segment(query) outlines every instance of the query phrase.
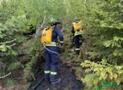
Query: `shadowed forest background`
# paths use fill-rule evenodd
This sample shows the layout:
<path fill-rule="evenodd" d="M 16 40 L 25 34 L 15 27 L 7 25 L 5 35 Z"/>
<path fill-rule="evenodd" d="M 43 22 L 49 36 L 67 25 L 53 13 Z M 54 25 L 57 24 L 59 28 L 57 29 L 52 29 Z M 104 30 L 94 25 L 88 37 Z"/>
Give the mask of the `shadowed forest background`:
<path fill-rule="evenodd" d="M 4 90 L 1 88 L 10 88 L 16 86 L 17 90 L 26 90 L 29 84 L 29 82 L 35 79 L 34 73 L 36 69 L 34 68 L 37 62 L 37 58 L 40 58 L 40 62 L 43 62 L 42 55 L 43 51 L 43 47 L 40 45 L 39 38 L 35 38 L 35 34 L 38 27 L 44 22 L 49 22 L 50 19 L 53 18 L 62 20 L 65 37 L 64 46 L 64 50 L 62 53 L 62 62 L 67 64 L 71 66 L 77 79 L 83 82 L 84 86 L 84 90 L 103 90 L 97 88 L 99 84 L 102 80 L 108 83 L 112 82 L 112 88 L 104 90 L 123 90 L 123 32 L 123 0 L 0 0 L 0 90 Z M 72 23 L 75 18 L 78 18 L 82 20 L 82 25 L 84 32 L 83 36 L 85 40 L 84 40 L 79 57 L 77 57 L 73 51 L 72 53 L 70 49 L 71 41 L 71 31 Z M 14 90 L 13 88 L 9 90 Z"/>

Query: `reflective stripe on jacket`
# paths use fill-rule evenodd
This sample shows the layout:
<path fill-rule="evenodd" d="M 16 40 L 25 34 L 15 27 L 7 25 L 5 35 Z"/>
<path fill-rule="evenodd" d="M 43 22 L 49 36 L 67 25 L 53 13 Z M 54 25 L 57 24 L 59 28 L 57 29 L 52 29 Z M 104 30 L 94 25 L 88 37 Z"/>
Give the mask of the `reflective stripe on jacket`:
<path fill-rule="evenodd" d="M 81 35 L 83 34 L 83 31 L 81 29 L 80 31 L 76 31 L 74 34 L 74 36 Z"/>
<path fill-rule="evenodd" d="M 57 46 L 56 42 L 51 42 L 50 44 L 46 44 L 45 46 Z"/>

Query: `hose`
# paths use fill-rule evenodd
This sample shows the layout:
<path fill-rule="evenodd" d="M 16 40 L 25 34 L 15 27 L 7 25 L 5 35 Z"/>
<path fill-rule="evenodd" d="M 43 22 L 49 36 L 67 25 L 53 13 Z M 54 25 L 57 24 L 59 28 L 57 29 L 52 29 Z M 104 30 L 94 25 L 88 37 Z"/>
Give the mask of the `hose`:
<path fill-rule="evenodd" d="M 51 50 L 45 46 L 43 47 L 48 51 L 57 55 L 59 55 L 59 53 L 52 50 Z"/>

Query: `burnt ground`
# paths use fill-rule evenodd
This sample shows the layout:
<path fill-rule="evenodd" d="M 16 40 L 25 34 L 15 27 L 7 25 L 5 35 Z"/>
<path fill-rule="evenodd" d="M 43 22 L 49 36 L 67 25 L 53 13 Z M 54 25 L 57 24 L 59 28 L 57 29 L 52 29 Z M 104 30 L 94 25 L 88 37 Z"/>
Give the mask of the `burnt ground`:
<path fill-rule="evenodd" d="M 70 66 L 68 66 L 64 64 L 60 65 L 60 73 L 59 71 L 60 75 L 60 76 L 62 80 L 60 84 L 56 86 L 53 86 L 48 83 L 44 80 L 44 76 L 40 71 L 40 70 L 36 73 L 35 78 L 36 76 L 36 80 L 31 82 L 30 86 L 29 86 L 28 90 L 85 90 L 83 89 L 84 85 L 80 81 L 76 79 L 76 76 L 75 76 L 73 71 Z"/>

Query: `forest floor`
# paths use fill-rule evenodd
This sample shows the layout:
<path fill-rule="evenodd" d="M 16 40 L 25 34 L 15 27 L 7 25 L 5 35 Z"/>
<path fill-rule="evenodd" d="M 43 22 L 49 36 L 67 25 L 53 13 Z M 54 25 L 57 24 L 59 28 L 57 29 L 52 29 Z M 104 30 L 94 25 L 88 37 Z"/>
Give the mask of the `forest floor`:
<path fill-rule="evenodd" d="M 60 70 L 59 74 L 62 80 L 61 83 L 56 86 L 53 86 L 48 83 L 44 80 L 44 75 L 40 72 L 39 71 L 36 75 L 36 80 L 32 82 L 29 88 L 27 89 L 30 90 L 85 90 L 83 89 L 84 87 L 84 86 L 80 80 L 78 80 L 74 72 L 74 70 L 73 70 L 71 65 L 73 64 L 70 65 L 70 62 L 68 65 L 64 59 L 62 63 L 61 61 L 60 68 L 59 72 Z"/>
<path fill-rule="evenodd" d="M 39 62 L 36 63 L 39 65 L 35 65 L 38 66 L 34 69 L 39 69 L 35 74 L 35 76 L 36 80 L 34 80 L 31 82 L 24 84 L 23 82 L 23 78 L 22 73 L 24 73 L 20 71 L 19 70 L 18 75 L 15 75 L 16 79 L 17 82 L 18 80 L 18 83 L 15 83 L 17 84 L 9 87 L 6 87 L 2 88 L 1 86 L 0 90 L 83 90 L 84 87 L 83 83 L 78 79 L 76 78 L 78 78 L 75 74 L 75 70 L 73 68 L 74 65 L 70 62 L 68 62 L 72 60 L 67 61 L 69 60 L 62 60 L 60 63 L 60 67 L 59 72 L 60 70 L 59 74 L 62 80 L 60 84 L 56 86 L 53 86 L 48 83 L 44 80 L 44 76 L 42 72 L 42 68 L 39 67 L 43 66 L 43 65 L 42 61 L 41 63 L 39 63 L 40 61 L 39 59 Z"/>

